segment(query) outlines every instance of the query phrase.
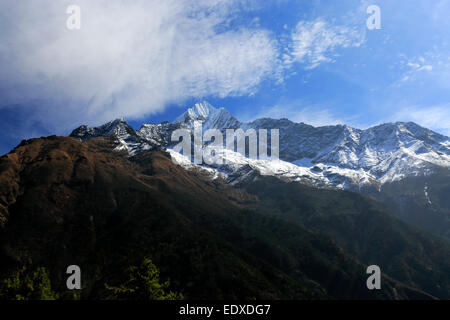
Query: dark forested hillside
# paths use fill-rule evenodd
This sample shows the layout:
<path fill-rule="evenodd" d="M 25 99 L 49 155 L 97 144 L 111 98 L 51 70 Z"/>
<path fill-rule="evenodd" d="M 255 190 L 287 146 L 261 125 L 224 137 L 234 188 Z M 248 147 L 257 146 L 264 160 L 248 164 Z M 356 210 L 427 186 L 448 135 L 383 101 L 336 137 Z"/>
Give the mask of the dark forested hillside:
<path fill-rule="evenodd" d="M 261 177 L 256 181 L 249 183 L 245 187 L 250 193 L 259 196 L 259 201 L 255 202 L 255 208 L 260 212 L 264 212 L 270 216 L 274 216 L 328 236 L 349 253 L 357 258 L 363 263 L 379 265 L 385 273 L 404 283 L 417 287 L 442 298 L 450 298 L 450 246 L 447 240 L 422 231 L 399 220 L 381 204 L 359 194 L 345 191 L 314 189 L 298 183 L 286 183 L 272 177 Z"/>
<path fill-rule="evenodd" d="M 439 173 L 420 177 L 409 177 L 399 181 L 384 184 L 380 192 L 371 194 L 374 198 L 383 202 L 396 216 L 405 221 L 420 228 L 430 232 L 450 239 L 450 171 L 447 169 L 442 169 Z"/>
<path fill-rule="evenodd" d="M 102 138 L 81 142 L 73 138 L 52 137 L 24 141 L 9 154 L 0 158 L 0 278 L 5 279 L 20 271 L 46 267 L 55 292 L 66 292 L 66 266 L 76 264 L 82 269 L 82 299 L 117 299 L 104 285 L 118 285 L 126 279 L 128 266 L 139 264 L 145 258 L 150 258 L 161 271 L 161 279 L 171 279 L 171 289 L 183 294 L 185 299 L 254 299 L 404 299 L 449 298 L 449 246 L 434 237 L 419 232 L 389 215 L 375 202 L 348 192 L 324 191 L 266 179 L 246 187 L 248 191 L 229 187 L 217 181 L 211 182 L 174 164 L 164 151 L 143 152 L 130 158 L 112 151 L 112 141 Z M 369 291 L 366 286 L 366 268 L 368 264 L 379 264 L 384 272 L 381 290 Z"/>

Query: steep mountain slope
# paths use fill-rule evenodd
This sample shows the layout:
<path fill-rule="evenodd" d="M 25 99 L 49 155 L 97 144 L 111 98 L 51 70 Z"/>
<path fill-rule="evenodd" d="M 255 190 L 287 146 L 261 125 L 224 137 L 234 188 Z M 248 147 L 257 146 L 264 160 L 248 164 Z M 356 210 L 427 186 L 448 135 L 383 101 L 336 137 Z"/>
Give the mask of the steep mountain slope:
<path fill-rule="evenodd" d="M 447 269 L 448 250 L 443 243 L 435 242 L 441 251 L 429 246 L 430 238 L 420 238 L 400 223 L 398 230 L 411 236 L 411 243 L 405 243 L 405 250 L 412 250 L 417 242 L 431 253 L 420 256 L 436 271 L 426 274 L 428 288 L 422 281 L 421 263 L 410 266 L 405 284 L 391 278 L 394 271 L 383 275 L 383 286 L 381 291 L 368 291 L 365 285 L 365 266 L 332 242 L 329 238 L 321 233 L 311 232 L 300 225 L 284 222 L 285 217 L 271 217 L 259 214 L 260 200 L 242 190 L 208 179 L 175 165 L 166 153 L 159 151 L 143 151 L 132 157 L 113 150 L 117 143 L 112 139 L 92 139 L 87 142 L 81 142 L 71 138 L 50 137 L 25 141 L 9 154 L 0 159 L 0 199 L 2 224 L 0 230 L 0 273 L 2 277 L 18 269 L 47 266 L 59 290 L 65 290 L 65 268 L 71 264 L 78 264 L 83 269 L 84 298 L 107 298 L 103 283 L 115 284 L 123 280 L 125 268 L 148 255 L 161 269 L 164 277 L 170 277 L 175 289 L 184 293 L 187 298 L 244 298 L 255 297 L 259 299 L 287 298 L 292 299 L 345 298 L 373 299 L 431 298 L 430 288 L 442 298 L 448 298 L 448 280 L 443 273 Z M 359 241 L 370 250 L 378 250 L 367 240 L 361 230 Z M 372 216 L 382 228 L 384 220 L 377 220 L 381 213 Z M 362 197 L 360 207 L 369 206 Z M 438 283 L 443 288 L 439 291 L 434 289 Z M 400 265 L 405 261 L 399 256 Z M 331 195 L 341 197 L 330 190 Z"/>
<path fill-rule="evenodd" d="M 193 128 L 196 122 L 202 122 L 203 130 L 205 131 L 209 129 L 235 129 L 240 128 L 242 124 L 235 118 L 224 108 L 217 109 L 207 102 L 196 103 L 192 108 L 190 108 L 184 113 L 175 119 L 174 123 L 178 123 L 183 125 L 188 128 Z"/>
<path fill-rule="evenodd" d="M 397 214 L 400 218 L 420 227 L 450 239 L 450 174 L 447 170 L 442 170 L 436 174 L 427 176 L 409 177 L 402 180 L 384 184 L 379 192 L 369 194 L 374 198 L 385 203 L 388 208 Z"/>
<path fill-rule="evenodd" d="M 84 298 L 108 298 L 104 283 L 114 284 L 122 281 L 127 266 L 138 263 L 145 255 L 149 257 L 161 268 L 163 277 L 170 277 L 174 288 L 189 298 L 248 298 L 269 299 L 358 298 L 363 299 L 432 298 L 419 287 L 411 287 L 383 275 L 383 290 L 370 292 L 365 286 L 365 266 L 333 244 L 327 237 L 277 219 L 264 216 L 243 207 L 255 202 L 255 198 L 238 189 L 207 180 L 174 164 L 166 154 L 160 151 L 144 151 L 131 158 L 114 151 L 115 140 L 93 139 L 83 143 L 72 138 L 50 137 L 25 141 L 9 154 L 0 158 L 0 196 L 2 224 L 0 230 L 0 273 L 2 278 L 17 270 L 45 266 L 50 270 L 53 283 L 63 292 L 65 285 L 65 270 L 68 265 L 77 264 L 83 270 Z M 431 283 L 438 280 L 430 278 Z"/>
<path fill-rule="evenodd" d="M 217 109 L 206 102 L 202 102 L 187 110 L 172 123 L 166 122 L 159 124 L 144 124 L 136 133 L 122 120 L 117 120 L 98 128 L 80 127 L 70 135 L 84 141 L 93 137 L 106 136 L 114 137 L 118 150 L 127 150 L 130 155 L 157 147 L 167 148 L 174 162 L 189 170 L 201 171 L 212 179 L 222 178 L 232 185 L 237 184 L 260 175 L 277 177 L 285 181 L 293 181 L 321 188 L 334 188 L 354 191 L 369 195 L 386 203 L 397 216 L 408 222 L 437 234 L 449 237 L 450 206 L 444 200 L 440 205 L 422 206 L 423 184 L 414 189 L 417 198 L 401 191 L 410 189 L 408 183 L 415 180 L 433 181 L 442 177 L 450 177 L 450 139 L 413 123 L 389 123 L 362 130 L 340 125 L 334 126 L 315 127 L 302 123 L 295 123 L 287 119 L 259 119 L 249 123 L 241 123 L 223 108 Z M 224 163 L 194 165 L 189 158 L 183 157 L 171 149 L 178 141 L 170 141 L 172 131 L 181 128 L 191 130 L 199 123 L 203 123 L 203 131 L 214 128 L 219 130 L 232 129 L 278 129 L 280 137 L 279 160 L 251 159 L 231 150 L 220 150 L 220 156 Z M 431 183 L 427 192 L 430 197 L 448 198 L 448 188 L 440 189 Z M 111 124 L 116 128 L 111 130 Z"/>
<path fill-rule="evenodd" d="M 278 217 L 290 222 L 327 235 L 348 252 L 355 256 L 364 263 L 379 265 L 382 270 L 391 276 L 410 285 L 418 285 L 434 295 L 443 298 L 447 298 L 450 291 L 450 245 L 447 241 L 423 232 L 400 221 L 386 211 L 380 203 L 370 200 L 364 196 L 346 191 L 314 189 L 298 183 L 286 183 L 272 177 L 260 177 L 242 185 L 250 193 L 258 196 L 259 201 L 255 202 L 255 209 L 268 215 Z M 429 277 L 440 280 L 437 282 L 430 282 Z"/>

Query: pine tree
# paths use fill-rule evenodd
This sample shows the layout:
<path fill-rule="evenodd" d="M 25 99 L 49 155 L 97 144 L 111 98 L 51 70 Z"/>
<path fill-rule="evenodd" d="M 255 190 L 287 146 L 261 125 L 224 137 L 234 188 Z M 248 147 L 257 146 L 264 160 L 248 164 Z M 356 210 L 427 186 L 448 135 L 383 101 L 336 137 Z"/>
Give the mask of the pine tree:
<path fill-rule="evenodd" d="M 12 277 L 5 279 L 0 282 L 0 300 L 53 300 L 58 299 L 58 295 L 51 289 L 51 284 L 47 270 L 43 267 L 39 267 L 34 271 L 30 273 L 20 272 L 15 273 Z"/>
<path fill-rule="evenodd" d="M 113 292 L 116 297 L 120 299 L 131 300 L 179 300 L 183 299 L 183 295 L 179 293 L 175 293 L 168 290 L 170 286 L 170 281 L 168 280 L 160 284 L 160 270 L 154 265 L 150 259 L 145 258 L 139 266 L 131 266 L 129 269 L 129 278 L 125 283 L 118 287 L 113 287 L 106 285 L 107 289 Z"/>

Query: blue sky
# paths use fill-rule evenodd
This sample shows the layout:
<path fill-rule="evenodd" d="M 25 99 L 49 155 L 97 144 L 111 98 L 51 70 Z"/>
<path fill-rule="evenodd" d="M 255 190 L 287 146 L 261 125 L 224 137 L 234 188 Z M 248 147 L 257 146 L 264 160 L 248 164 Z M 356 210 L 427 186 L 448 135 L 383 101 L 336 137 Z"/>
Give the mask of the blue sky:
<path fill-rule="evenodd" d="M 361 128 L 392 121 L 413 121 L 444 134 L 450 134 L 450 0 L 381 0 L 291 1 L 213 0 L 123 1 L 89 0 L 53 1 L 49 0 L 23 1 L 6 0 L 0 4 L 0 154 L 6 153 L 23 139 L 54 134 L 65 135 L 80 124 L 98 125 L 121 116 L 137 128 L 145 121 L 155 123 L 173 119 L 197 101 L 206 100 L 218 107 L 224 107 L 243 122 L 260 117 L 286 118 L 315 125 L 344 123 Z M 75 3 L 81 10 L 81 30 L 68 30 L 66 7 Z M 370 15 L 365 11 L 370 4 L 381 8 L 381 30 L 367 30 L 366 21 Z"/>

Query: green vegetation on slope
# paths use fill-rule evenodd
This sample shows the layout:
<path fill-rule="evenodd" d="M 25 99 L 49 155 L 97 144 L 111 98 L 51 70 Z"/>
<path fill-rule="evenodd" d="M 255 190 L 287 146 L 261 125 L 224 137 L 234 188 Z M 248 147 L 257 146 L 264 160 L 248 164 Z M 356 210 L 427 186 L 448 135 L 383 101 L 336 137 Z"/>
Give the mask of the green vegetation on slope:
<path fill-rule="evenodd" d="M 59 295 L 52 290 L 51 283 L 47 270 L 43 267 L 39 267 L 34 271 L 30 273 L 23 272 L 17 272 L 12 276 L 0 281 L 0 300 L 54 300 L 59 298 Z"/>
<path fill-rule="evenodd" d="M 115 298 L 129 300 L 183 300 L 183 295 L 175 292 L 169 291 L 170 283 L 170 279 L 160 284 L 160 270 L 154 265 L 150 259 L 144 257 L 144 259 L 139 266 L 129 266 L 129 279 L 123 284 L 117 287 L 106 285 L 106 288 L 111 291 Z"/>
<path fill-rule="evenodd" d="M 319 227 L 338 206 L 315 198 L 316 189 L 307 189 L 312 195 L 311 204 L 306 197 L 297 202 L 283 195 L 284 184 L 267 186 L 279 199 L 262 196 L 260 206 L 243 208 L 247 198 L 249 205 L 254 205 L 253 197 L 218 184 L 206 181 L 174 164 L 167 155 L 161 152 L 145 152 L 131 160 L 112 152 L 110 140 L 96 139 L 83 143 L 72 138 L 51 137 L 25 141 L 11 153 L 0 159 L 0 214 L 3 227 L 0 227 L 0 278 L 25 268 L 45 265 L 48 269 L 56 292 L 65 291 L 67 265 L 78 264 L 82 271 L 82 299 L 105 299 L 111 297 L 111 291 L 105 288 L 105 282 L 117 288 L 131 279 L 126 271 L 130 265 L 139 266 L 144 258 L 148 258 L 159 267 L 162 279 L 171 279 L 170 290 L 182 293 L 185 299 L 336 299 L 389 299 L 430 298 L 423 285 L 405 285 L 384 275 L 382 290 L 367 291 L 365 269 L 369 261 L 358 251 L 353 250 L 344 239 L 356 232 L 345 206 L 353 206 L 352 194 L 330 193 L 325 195 L 342 206 L 342 228 L 350 234 L 324 232 Z M 310 212 L 311 223 L 292 223 L 283 212 L 289 212 L 296 217 L 298 207 L 303 212 Z M 429 274 L 428 283 L 435 283 L 442 274 L 436 261 L 446 256 L 445 252 L 428 257 L 437 272 Z M 362 229 L 355 241 L 371 250 L 377 249 L 364 235 L 366 230 Z M 367 199 L 361 198 L 358 207 L 365 209 L 368 205 Z M 326 206 L 314 217 L 315 208 L 317 204 Z M 399 231 L 408 233 L 406 225 L 398 224 Z M 422 273 L 411 274 L 413 280 Z M 385 246 L 380 246 L 380 250 L 391 250 Z M 229 198 L 239 197 L 239 203 Z M 330 224 L 338 221 L 332 217 Z"/>
<path fill-rule="evenodd" d="M 245 186 L 249 192 L 259 197 L 260 201 L 256 202 L 255 209 L 270 216 L 274 216 L 297 225 L 327 236 L 347 252 L 365 264 L 374 264 L 379 265 L 382 271 L 389 276 L 410 286 L 418 288 L 440 298 L 450 299 L 450 244 L 443 239 L 421 231 L 399 220 L 389 213 L 381 204 L 359 194 L 343 191 L 314 189 L 298 183 L 286 183 L 271 177 L 262 177 L 255 181 Z"/>

